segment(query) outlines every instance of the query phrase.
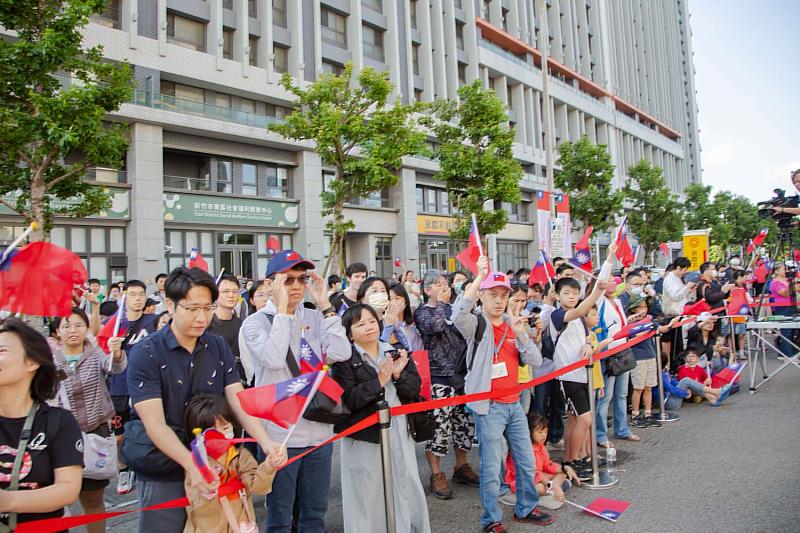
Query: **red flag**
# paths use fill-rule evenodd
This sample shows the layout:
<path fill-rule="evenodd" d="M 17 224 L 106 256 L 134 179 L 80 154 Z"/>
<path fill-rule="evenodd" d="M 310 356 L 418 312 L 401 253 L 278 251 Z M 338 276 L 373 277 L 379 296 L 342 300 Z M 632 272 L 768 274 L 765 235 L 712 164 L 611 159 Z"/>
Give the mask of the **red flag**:
<path fill-rule="evenodd" d="M 751 239 L 748 244 L 746 249 L 746 253 L 750 254 L 754 252 L 755 250 L 755 245 L 752 239 Z"/>
<path fill-rule="evenodd" d="M 750 315 L 750 309 L 745 287 L 744 288 L 737 287 L 737 288 L 732 289 L 726 311 L 728 315 Z"/>
<path fill-rule="evenodd" d="M 432 385 L 429 360 L 429 354 L 427 350 L 418 350 L 411 354 L 416 366 L 421 379 L 421 383 L 420 394 L 422 398 L 428 401 L 432 399 Z"/>
<path fill-rule="evenodd" d="M 533 284 L 538 283 L 543 287 L 552 282 L 556 275 L 555 269 L 544 251 L 545 250 L 540 250 L 540 256 L 536 263 L 531 270 L 529 277 L 529 286 L 533 286 Z"/>
<path fill-rule="evenodd" d="M 277 236 L 272 235 L 268 238 L 267 245 L 267 250 L 269 254 L 274 254 L 281 250 L 281 245 L 279 240 Z"/>
<path fill-rule="evenodd" d="M 659 249 L 664 256 L 668 261 L 671 260 L 671 252 L 669 246 L 665 243 L 660 243 L 659 245 Z"/>
<path fill-rule="evenodd" d="M 47 242 L 34 242 L 10 252 L 7 258 L 0 263 L 0 309 L 32 316 L 69 316 L 73 303 L 72 298 L 74 285 L 84 285 L 88 278 L 88 273 L 81 259 L 69 250 Z"/>
<path fill-rule="evenodd" d="M 682 315 L 690 315 L 694 316 L 699 315 L 704 312 L 708 312 L 711 311 L 711 306 L 706 302 L 705 298 L 693 304 L 688 304 L 685 306 Z"/>
<path fill-rule="evenodd" d="M 625 512 L 630 505 L 630 503 L 626 501 L 603 498 L 597 498 L 585 508 L 590 513 L 601 517 L 613 522 L 616 522 L 619 517 Z"/>
<path fill-rule="evenodd" d="M 402 266 L 402 262 L 400 257 L 395 257 L 394 262 L 395 263 L 393 263 L 395 267 L 400 267 Z"/>
<path fill-rule="evenodd" d="M 194 247 L 191 252 L 189 263 L 189 268 L 199 268 L 204 271 L 208 273 L 209 269 L 208 263 L 204 260 L 200 252 Z"/>
<path fill-rule="evenodd" d="M 287 428 L 291 425 L 296 424 L 301 415 L 307 399 L 313 388 L 318 372 L 311 372 L 278 383 L 246 389 L 238 393 L 241 406 L 246 413 L 252 416 L 272 421 L 280 427 Z"/>
<path fill-rule="evenodd" d="M 591 273 L 593 269 L 593 265 L 589 240 L 593 230 L 593 226 L 588 226 L 581 239 L 575 244 L 575 256 L 569 259 L 569 262 L 575 266 L 587 272 Z"/>
<path fill-rule="evenodd" d="M 760 246 L 764 241 L 768 233 L 768 229 L 764 227 L 759 233 L 759 234 L 752 239 L 752 242 L 754 246 Z"/>
<path fill-rule="evenodd" d="M 117 312 L 109 319 L 101 329 L 96 336 L 97 345 L 107 354 L 109 353 L 108 344 L 109 340 L 114 337 L 114 333 L 115 325 L 121 313 Z M 124 325 L 127 321 L 123 319 L 118 330 L 117 335 L 119 337 L 125 337 L 127 329 Z M 120 308 L 124 313 L 124 306 L 120 306 Z"/>
<path fill-rule="evenodd" d="M 629 243 L 627 236 L 627 215 L 623 220 L 618 229 L 616 239 L 617 250 L 616 253 L 616 258 L 626 267 L 630 266 L 635 261 L 635 257 Z"/>
<path fill-rule="evenodd" d="M 477 264 L 478 260 L 483 254 L 482 247 L 475 217 L 473 214 L 468 245 L 466 249 L 456 255 L 456 258 L 469 270 L 474 274 L 478 275 L 478 268 Z"/>

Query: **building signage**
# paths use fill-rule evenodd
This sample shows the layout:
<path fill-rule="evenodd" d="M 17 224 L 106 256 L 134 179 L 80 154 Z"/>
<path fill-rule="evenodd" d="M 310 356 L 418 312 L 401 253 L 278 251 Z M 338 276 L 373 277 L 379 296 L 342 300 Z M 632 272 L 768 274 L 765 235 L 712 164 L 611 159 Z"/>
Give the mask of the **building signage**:
<path fill-rule="evenodd" d="M 103 189 L 110 195 L 111 201 L 110 208 L 88 218 L 93 219 L 103 219 L 126 220 L 130 218 L 130 190 L 126 188 L 112 187 L 108 187 L 104 186 Z M 77 196 L 65 200 L 55 199 L 51 202 L 52 209 L 67 208 L 77 205 L 83 199 Z M 20 194 L 20 191 L 5 194 L 2 199 L 11 205 L 15 205 Z M 17 213 L 4 205 L 0 204 L 0 215 L 17 215 Z"/>
<path fill-rule="evenodd" d="M 164 193 L 163 197 L 164 209 L 164 221 L 169 222 L 221 224 L 232 225 L 246 225 L 295 228 L 299 227 L 298 220 L 298 204 L 269 200 L 218 196 L 184 193 Z"/>
<path fill-rule="evenodd" d="M 417 215 L 417 230 L 418 234 L 437 235 L 449 236 L 451 230 L 457 229 L 458 224 L 458 220 L 451 217 L 421 215 Z"/>
<path fill-rule="evenodd" d="M 688 258 L 691 262 L 690 270 L 698 270 L 702 263 L 708 261 L 709 253 L 709 230 L 695 230 L 684 233 L 683 238 L 683 255 Z"/>

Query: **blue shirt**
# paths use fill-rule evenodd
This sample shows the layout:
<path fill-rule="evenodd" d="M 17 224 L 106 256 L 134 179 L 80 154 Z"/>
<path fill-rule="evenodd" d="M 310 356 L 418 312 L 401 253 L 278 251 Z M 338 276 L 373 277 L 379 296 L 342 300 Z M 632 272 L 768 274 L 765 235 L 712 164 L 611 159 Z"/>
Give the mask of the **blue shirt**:
<path fill-rule="evenodd" d="M 655 359 L 657 355 L 654 339 L 651 338 L 632 346 L 631 349 L 637 361 L 644 360 Z"/>
<path fill-rule="evenodd" d="M 166 423 L 174 428 L 183 429 L 185 408 L 190 398 L 197 394 L 223 395 L 226 387 L 240 382 L 233 354 L 223 338 L 207 332 L 198 338 L 195 350 L 191 353 L 182 347 L 168 326 L 137 343 L 128 357 L 128 387 L 133 408 L 131 414 L 132 419 L 139 419 L 134 407 L 137 403 L 152 399 L 162 399 Z M 195 391 L 191 391 L 194 371 L 200 372 Z"/>

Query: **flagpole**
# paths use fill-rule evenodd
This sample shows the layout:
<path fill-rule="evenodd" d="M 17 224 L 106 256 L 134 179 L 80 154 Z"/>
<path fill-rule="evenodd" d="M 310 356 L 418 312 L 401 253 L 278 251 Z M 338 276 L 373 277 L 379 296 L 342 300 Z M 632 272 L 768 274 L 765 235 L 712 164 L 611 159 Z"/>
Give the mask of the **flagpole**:
<path fill-rule="evenodd" d="M 602 514 L 580 505 L 565 499 L 565 503 L 572 505 L 589 513 L 615 523 L 616 519 L 610 518 Z"/>
<path fill-rule="evenodd" d="M 18 247 L 32 232 L 38 228 L 38 224 L 36 222 L 32 222 L 23 232 L 20 236 L 16 239 L 5 249 L 0 257 L 0 263 L 6 260 L 10 253 Z"/>
<path fill-rule="evenodd" d="M 477 243 L 479 250 L 481 256 L 485 256 L 485 255 L 480 236 L 478 229 L 477 220 L 475 213 L 472 213 L 471 216 L 472 223 L 477 239 Z"/>
<path fill-rule="evenodd" d="M 310 392 L 301 410 L 299 417 L 302 417 L 319 388 L 319 387 L 327 372 L 327 367 L 323 367 L 323 370 L 317 371 L 317 376 Z M 292 435 L 297 426 L 297 422 L 290 427 L 290 428 L 286 436 L 281 444 L 281 448 L 285 447 L 289 439 Z"/>
<path fill-rule="evenodd" d="M 215 285 L 219 285 L 221 279 L 225 271 L 225 268 L 223 267 L 217 277 L 215 281 Z"/>
<path fill-rule="evenodd" d="M 119 306 L 116 314 L 114 327 L 113 330 L 113 338 L 118 336 L 121 324 L 122 316 L 125 311 L 125 303 L 127 291 L 123 291 L 122 296 L 118 305 Z M 108 370 L 110 373 L 113 363 L 113 354 L 109 358 L 108 366 Z"/>
<path fill-rule="evenodd" d="M 544 269 L 548 280 L 548 284 L 552 287 L 553 286 L 552 279 L 549 273 L 549 269 L 547 267 L 549 260 L 546 256 L 543 250 L 544 249 L 540 249 L 540 259 L 542 259 Z"/>

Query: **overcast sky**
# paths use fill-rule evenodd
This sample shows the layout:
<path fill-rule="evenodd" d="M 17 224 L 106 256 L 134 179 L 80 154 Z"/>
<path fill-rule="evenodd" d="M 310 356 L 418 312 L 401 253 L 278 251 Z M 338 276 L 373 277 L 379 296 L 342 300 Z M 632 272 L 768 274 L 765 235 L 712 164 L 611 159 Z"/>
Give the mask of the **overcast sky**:
<path fill-rule="evenodd" d="M 793 192 L 788 173 L 800 167 L 800 0 L 690 0 L 691 22 L 702 155 L 702 181 L 718 190 L 728 190 L 756 201 L 770 199 L 775 186 Z"/>

